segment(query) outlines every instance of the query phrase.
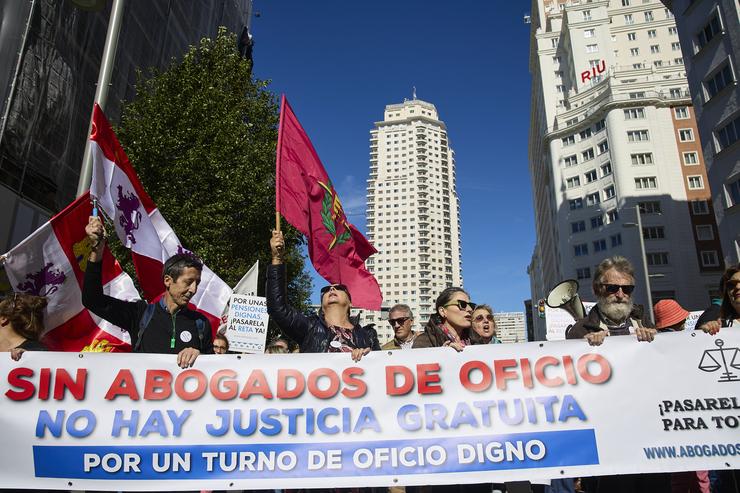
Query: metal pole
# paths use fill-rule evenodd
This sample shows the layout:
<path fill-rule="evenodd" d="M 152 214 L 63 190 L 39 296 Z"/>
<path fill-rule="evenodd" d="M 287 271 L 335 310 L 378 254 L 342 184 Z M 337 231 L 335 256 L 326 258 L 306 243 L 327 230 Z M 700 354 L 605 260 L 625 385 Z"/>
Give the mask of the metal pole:
<path fill-rule="evenodd" d="M 647 312 L 649 316 L 649 322 L 654 323 L 653 307 L 650 280 L 648 270 L 648 266 L 645 248 L 642 228 L 641 215 L 639 205 L 635 206 L 637 221 L 637 226 L 643 265 L 643 271 L 647 292 L 647 299 L 648 307 Z"/>
<path fill-rule="evenodd" d="M 101 63 L 95 96 L 94 103 L 98 103 L 101 108 L 105 110 L 110 82 L 115 60 L 119 35 L 124 12 L 125 0 L 113 0 L 112 7 L 106 39 L 103 53 Z M 89 189 L 92 173 L 92 158 L 89 138 L 87 138 L 77 190 L 77 197 L 81 196 Z M 89 136 L 92 126 L 92 111 L 87 135 Z"/>

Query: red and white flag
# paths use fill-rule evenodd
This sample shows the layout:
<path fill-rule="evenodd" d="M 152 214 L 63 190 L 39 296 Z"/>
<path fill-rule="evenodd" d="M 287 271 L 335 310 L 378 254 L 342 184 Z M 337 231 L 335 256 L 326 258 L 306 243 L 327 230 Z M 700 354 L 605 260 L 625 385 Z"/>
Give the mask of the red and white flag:
<path fill-rule="evenodd" d="M 177 253 L 190 253 L 183 248 L 175 233 L 162 216 L 156 205 L 144 189 L 101 108 L 96 104 L 94 108 L 92 132 L 90 137 L 93 160 L 93 169 L 90 195 L 98 199 L 99 205 L 113 221 L 119 239 L 131 252 L 138 279 L 147 300 L 151 302 L 163 293 L 162 271 L 165 260 Z M 214 331 L 219 325 L 219 320 L 232 292 L 228 285 L 204 264 L 199 289 L 189 303 L 208 318 Z"/>
<path fill-rule="evenodd" d="M 96 316 L 82 306 L 81 293 L 88 256 L 91 250 L 85 231 L 91 209 L 89 194 L 84 194 L 6 254 L 5 270 L 15 292 L 22 292 L 46 297 L 48 302 L 45 313 L 44 325 L 47 329 L 42 339 L 52 350 L 67 351 L 131 351 L 129 333 Z M 106 246 L 103 258 L 103 290 L 105 294 L 124 300 L 131 301 L 141 299 L 130 277 L 123 271 Z"/>

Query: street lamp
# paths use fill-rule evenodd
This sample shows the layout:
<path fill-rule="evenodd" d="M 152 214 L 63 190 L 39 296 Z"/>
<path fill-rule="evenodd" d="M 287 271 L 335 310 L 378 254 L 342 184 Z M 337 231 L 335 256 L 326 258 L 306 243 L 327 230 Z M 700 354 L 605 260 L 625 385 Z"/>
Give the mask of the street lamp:
<path fill-rule="evenodd" d="M 636 223 L 627 222 L 623 223 L 623 227 L 636 227 L 638 231 L 639 241 L 643 267 L 643 271 L 647 293 L 647 299 L 649 319 L 650 323 L 654 323 L 654 318 L 652 298 L 650 279 L 650 277 L 660 278 L 665 276 L 662 274 L 657 274 L 651 275 L 648 271 L 648 265 L 647 261 L 642 227 L 641 214 L 639 205 L 635 205 L 635 209 L 637 221 Z"/>

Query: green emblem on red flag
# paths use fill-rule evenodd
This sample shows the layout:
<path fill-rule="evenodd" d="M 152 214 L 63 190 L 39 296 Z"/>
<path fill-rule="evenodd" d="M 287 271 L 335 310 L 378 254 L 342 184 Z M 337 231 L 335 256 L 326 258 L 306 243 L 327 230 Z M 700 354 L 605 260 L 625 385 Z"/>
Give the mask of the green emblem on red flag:
<path fill-rule="evenodd" d="M 326 184 L 318 180 L 319 185 L 325 189 L 324 197 L 322 201 L 322 208 L 321 212 L 322 222 L 327 231 L 333 238 L 328 248 L 330 250 L 335 246 L 343 244 L 350 239 L 351 235 L 342 207 L 340 200 L 333 188 L 330 181 Z"/>

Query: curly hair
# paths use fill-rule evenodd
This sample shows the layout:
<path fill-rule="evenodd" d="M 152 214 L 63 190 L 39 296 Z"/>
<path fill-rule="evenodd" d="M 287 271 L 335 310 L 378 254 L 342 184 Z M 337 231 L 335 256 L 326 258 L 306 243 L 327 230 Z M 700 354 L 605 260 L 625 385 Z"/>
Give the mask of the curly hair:
<path fill-rule="evenodd" d="M 47 298 L 23 293 L 15 293 L 11 295 L 0 301 L 0 317 L 6 318 L 10 324 L 12 329 L 18 334 L 27 339 L 37 341 L 41 336 L 44 330 L 44 309 L 47 305 Z"/>

